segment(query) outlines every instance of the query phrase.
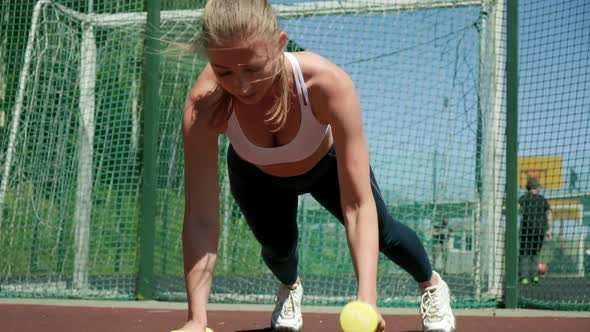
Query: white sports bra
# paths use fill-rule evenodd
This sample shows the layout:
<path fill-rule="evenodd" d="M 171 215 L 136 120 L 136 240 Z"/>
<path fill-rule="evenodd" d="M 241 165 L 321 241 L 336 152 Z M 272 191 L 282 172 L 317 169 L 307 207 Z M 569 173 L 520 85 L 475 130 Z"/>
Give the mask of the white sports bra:
<path fill-rule="evenodd" d="M 243 133 L 238 120 L 233 111 L 230 115 L 225 133 L 237 154 L 243 159 L 253 164 L 260 165 L 267 165 L 300 161 L 313 154 L 330 131 L 330 126 L 322 124 L 316 119 L 312 111 L 306 86 L 300 66 L 295 56 L 290 53 L 285 53 L 293 69 L 295 82 L 301 110 L 301 120 L 299 129 L 295 137 L 287 144 L 275 147 L 262 147 L 252 144 Z"/>

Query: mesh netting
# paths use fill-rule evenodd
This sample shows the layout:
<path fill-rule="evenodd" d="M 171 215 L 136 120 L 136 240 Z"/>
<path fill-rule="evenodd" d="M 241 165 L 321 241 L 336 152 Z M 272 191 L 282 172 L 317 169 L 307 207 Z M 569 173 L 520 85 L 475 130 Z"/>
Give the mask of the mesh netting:
<path fill-rule="evenodd" d="M 144 42 L 148 28 L 142 1 L 62 1 L 39 1 L 35 6 L 17 1 L 3 1 L 0 36 L 0 148 L 2 164 L 0 195 L 0 297 L 136 298 L 139 275 L 141 202 L 143 132 Z M 494 306 L 502 298 L 504 277 L 505 105 L 505 13 L 502 1 L 364 1 L 273 1 L 293 49 L 317 52 L 348 71 L 358 88 L 370 150 L 371 163 L 390 213 L 417 231 L 435 267 L 450 285 L 457 308 Z M 554 210 L 554 240 L 546 243 L 540 257 L 550 268 L 541 283 L 520 288 L 523 305 L 581 309 L 590 305 L 586 246 L 589 175 L 588 50 L 589 30 L 584 18 L 590 11 L 587 2 L 570 0 L 558 5 L 522 4 L 520 16 L 520 175 L 560 179 L 542 184 Z M 193 1 L 162 1 L 160 104 L 157 143 L 156 213 L 154 241 L 146 250 L 153 250 L 153 297 L 163 300 L 185 300 L 181 235 L 184 208 L 183 157 L 180 122 L 186 94 L 207 60 L 178 46 L 195 43 L 200 12 Z M 329 305 L 345 303 L 356 294 L 356 283 L 342 225 L 308 195 L 300 197 L 298 214 L 300 271 L 306 290 L 306 304 Z M 226 140 L 222 136 L 220 147 L 221 237 L 211 301 L 219 303 L 272 303 L 277 283 L 260 258 L 260 249 L 230 194 L 225 169 Z M 379 268 L 379 305 L 384 306 L 416 306 L 419 291 L 411 276 L 381 256 Z"/>

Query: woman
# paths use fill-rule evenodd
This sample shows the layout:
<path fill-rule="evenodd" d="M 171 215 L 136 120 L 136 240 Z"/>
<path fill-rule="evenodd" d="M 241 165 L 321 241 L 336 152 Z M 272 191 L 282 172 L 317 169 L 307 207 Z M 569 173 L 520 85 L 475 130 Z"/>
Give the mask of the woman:
<path fill-rule="evenodd" d="M 448 287 L 432 269 L 426 253 L 415 232 L 389 216 L 370 168 L 367 144 L 362 125 L 362 113 L 355 87 L 349 76 L 333 63 L 312 52 L 284 53 L 287 38 L 267 0 L 209 0 L 203 12 L 201 41 L 210 61 L 188 94 L 183 119 L 183 136 L 185 152 L 185 212 L 183 238 L 186 283 L 189 307 L 188 320 L 182 330 L 203 332 L 207 322 L 206 309 L 215 264 L 219 234 L 218 135 L 226 134 L 231 143 L 227 156 L 228 171 L 231 191 L 255 237 L 261 245 L 262 259 L 280 282 L 276 305 L 270 322 L 276 331 L 299 331 L 302 325 L 301 304 L 303 290 L 297 269 L 297 231 L 296 216 L 298 195 L 309 193 L 344 224 L 358 284 L 357 299 L 375 306 L 377 300 L 376 279 L 379 250 L 413 276 L 423 291 L 421 310 L 425 331 L 454 331 L 455 320 L 451 311 Z M 381 318 L 377 331 L 385 330 L 385 322 Z"/>

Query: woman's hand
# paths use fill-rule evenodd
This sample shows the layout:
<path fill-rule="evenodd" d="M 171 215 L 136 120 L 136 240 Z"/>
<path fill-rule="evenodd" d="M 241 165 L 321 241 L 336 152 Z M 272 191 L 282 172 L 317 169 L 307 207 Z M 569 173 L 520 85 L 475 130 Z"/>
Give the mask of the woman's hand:
<path fill-rule="evenodd" d="M 379 322 L 377 327 L 376 332 L 383 332 L 385 331 L 386 323 L 382 316 L 379 312 L 378 309 L 377 311 L 379 318 Z"/>
<path fill-rule="evenodd" d="M 385 331 L 386 323 L 384 319 L 380 313 L 377 307 L 373 304 L 370 304 L 369 302 L 369 304 L 377 314 L 378 318 L 378 323 L 375 332 L 383 332 Z M 364 302 L 365 301 L 359 300 L 360 301 Z"/>

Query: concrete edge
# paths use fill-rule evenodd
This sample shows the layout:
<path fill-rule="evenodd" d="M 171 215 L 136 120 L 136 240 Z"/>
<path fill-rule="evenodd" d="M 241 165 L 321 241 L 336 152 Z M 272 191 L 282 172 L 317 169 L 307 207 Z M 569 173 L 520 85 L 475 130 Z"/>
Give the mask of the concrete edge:
<path fill-rule="evenodd" d="M 107 308 L 130 308 L 154 310 L 186 310 L 187 306 L 185 302 L 138 301 L 113 301 L 91 300 L 47 299 L 16 299 L 0 298 L 0 305 L 37 305 L 60 306 L 92 307 Z M 453 310 L 456 316 L 510 317 L 555 317 L 590 318 L 590 312 L 572 311 L 543 310 L 521 309 L 503 309 L 492 308 L 488 309 L 459 309 Z M 208 309 L 212 311 L 272 311 L 273 305 L 231 304 L 209 304 Z M 331 306 L 303 306 L 302 311 L 305 313 L 319 313 L 338 314 L 342 308 Z M 380 308 L 382 315 L 418 315 L 418 308 Z"/>

